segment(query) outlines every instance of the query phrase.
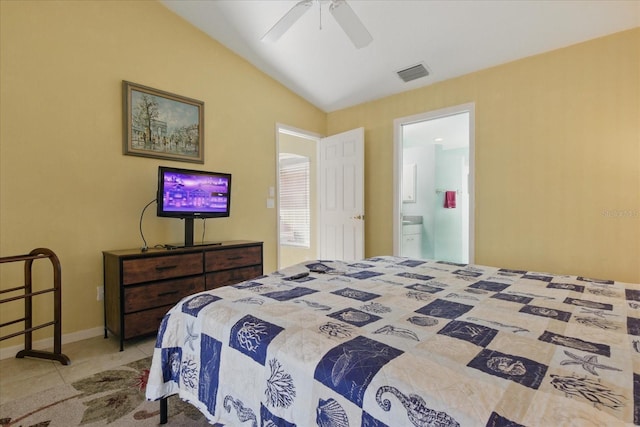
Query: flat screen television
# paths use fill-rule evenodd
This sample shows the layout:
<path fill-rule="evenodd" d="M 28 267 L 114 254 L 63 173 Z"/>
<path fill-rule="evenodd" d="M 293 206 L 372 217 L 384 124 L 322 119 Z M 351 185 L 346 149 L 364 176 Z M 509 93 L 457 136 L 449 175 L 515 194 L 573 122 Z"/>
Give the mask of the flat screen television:
<path fill-rule="evenodd" d="M 231 198 L 231 174 L 219 172 L 193 170 L 159 166 L 158 173 L 157 200 L 157 216 L 164 217 L 180 218 L 185 220 L 185 246 L 193 246 L 193 219 L 198 218 L 217 218 L 230 216 Z"/>

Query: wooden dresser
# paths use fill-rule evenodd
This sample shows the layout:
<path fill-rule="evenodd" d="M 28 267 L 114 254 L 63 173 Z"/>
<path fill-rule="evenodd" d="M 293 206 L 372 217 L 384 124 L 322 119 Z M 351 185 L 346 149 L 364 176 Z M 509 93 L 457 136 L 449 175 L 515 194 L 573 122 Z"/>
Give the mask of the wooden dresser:
<path fill-rule="evenodd" d="M 165 249 L 153 249 L 143 252 L 139 249 L 103 251 L 104 273 L 104 297 L 105 339 L 109 331 L 120 337 L 120 350 L 123 350 L 125 340 L 132 338 L 156 333 L 163 317 L 169 309 L 185 296 L 198 292 L 233 284 L 258 277 L 263 274 L 263 242 L 245 241 L 226 241 L 213 245 L 203 245 L 169 250 Z"/>

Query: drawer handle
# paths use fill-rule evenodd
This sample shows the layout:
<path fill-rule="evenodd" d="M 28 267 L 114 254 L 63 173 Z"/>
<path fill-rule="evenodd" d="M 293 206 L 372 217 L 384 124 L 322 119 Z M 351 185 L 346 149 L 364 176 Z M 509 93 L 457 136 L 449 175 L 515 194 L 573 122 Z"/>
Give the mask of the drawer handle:
<path fill-rule="evenodd" d="M 236 256 L 234 257 L 229 257 L 227 258 L 230 262 L 231 261 L 242 259 L 242 256 Z"/>
<path fill-rule="evenodd" d="M 172 295 L 177 294 L 180 292 L 176 290 L 173 291 L 169 291 L 161 293 L 160 293 L 156 296 L 160 297 Z"/>
<path fill-rule="evenodd" d="M 177 268 L 177 265 L 170 265 L 168 266 L 156 266 L 156 270 L 159 271 L 163 271 Z"/>

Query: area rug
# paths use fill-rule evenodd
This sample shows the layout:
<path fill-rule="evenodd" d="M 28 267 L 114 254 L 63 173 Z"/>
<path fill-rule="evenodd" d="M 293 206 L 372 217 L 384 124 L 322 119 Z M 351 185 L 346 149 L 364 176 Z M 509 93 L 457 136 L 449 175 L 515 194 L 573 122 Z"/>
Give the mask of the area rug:
<path fill-rule="evenodd" d="M 117 368 L 101 372 L 89 377 L 64 386 L 58 387 L 7 403 L 0 406 L 0 427 L 64 427 L 83 426 L 138 427 L 157 426 L 159 422 L 159 402 L 149 402 L 144 398 L 151 358 L 146 358 Z M 209 425 L 203 415 L 197 409 L 175 396 L 168 398 L 168 426 L 200 427 Z"/>

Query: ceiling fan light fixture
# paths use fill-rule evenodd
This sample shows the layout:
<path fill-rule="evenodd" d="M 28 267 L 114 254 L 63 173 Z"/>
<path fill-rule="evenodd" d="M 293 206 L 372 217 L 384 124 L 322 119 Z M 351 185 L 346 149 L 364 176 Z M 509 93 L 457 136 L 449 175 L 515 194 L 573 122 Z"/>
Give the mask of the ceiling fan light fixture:
<path fill-rule="evenodd" d="M 302 0 L 297 3 L 261 38 L 261 41 L 276 42 L 285 33 L 309 10 L 310 10 L 314 0 Z"/>
<path fill-rule="evenodd" d="M 261 39 L 261 41 L 274 42 L 278 41 L 311 7 L 315 1 L 317 1 L 320 8 L 320 27 L 322 30 L 322 4 L 330 2 L 329 10 L 336 21 L 357 49 L 359 49 L 366 46 L 372 42 L 373 38 L 364 25 L 346 1 L 346 0 L 301 0 L 294 5 Z"/>
<path fill-rule="evenodd" d="M 397 75 L 406 83 L 429 75 L 428 69 L 421 63 L 416 65 L 409 67 L 399 71 L 397 71 Z"/>
<path fill-rule="evenodd" d="M 329 9 L 330 12 L 357 49 L 362 48 L 370 44 L 373 40 L 371 35 L 350 6 L 345 0 L 332 0 Z"/>

